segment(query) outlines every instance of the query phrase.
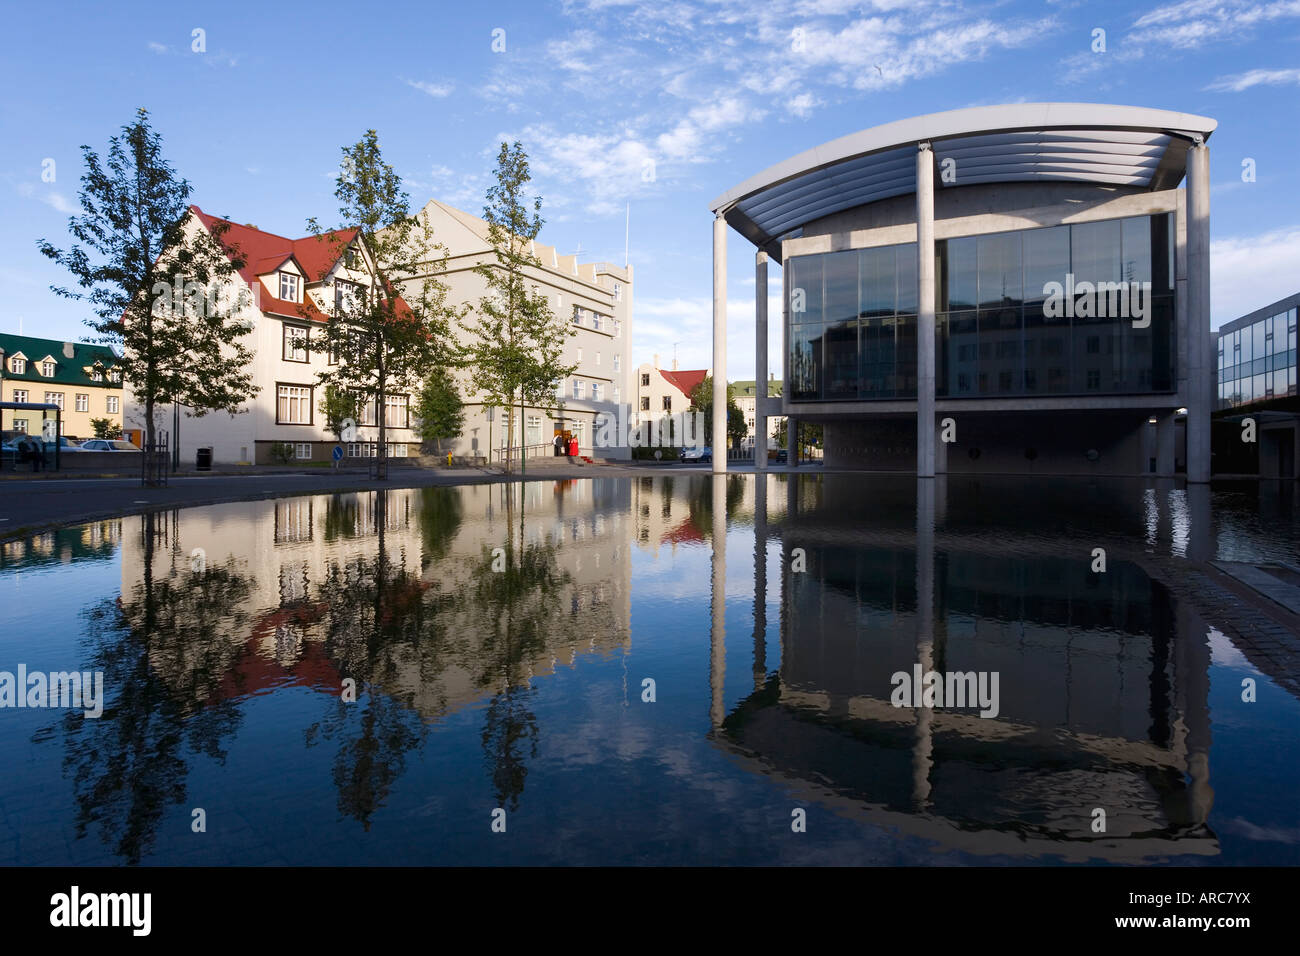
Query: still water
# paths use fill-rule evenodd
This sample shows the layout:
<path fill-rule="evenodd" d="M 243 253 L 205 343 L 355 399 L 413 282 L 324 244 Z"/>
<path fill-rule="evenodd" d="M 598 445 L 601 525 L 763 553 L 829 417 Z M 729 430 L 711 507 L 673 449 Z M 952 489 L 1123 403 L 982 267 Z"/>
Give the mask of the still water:
<path fill-rule="evenodd" d="M 195 508 L 106 521 L 0 545 L 0 672 L 103 672 L 105 707 L 98 720 L 69 709 L 0 708 L 0 864 L 819 864 L 1300 863 L 1300 709 L 1293 676 L 1238 645 L 1194 565 L 1212 558 L 1300 564 L 1300 524 L 1291 491 L 1270 485 L 1187 491 L 1170 483 L 874 479 L 826 476 L 678 475 L 313 496 Z M 970 674 L 995 701 L 895 700 L 928 672 Z M 1255 701 L 1242 701 L 1245 678 L 1255 681 Z"/>

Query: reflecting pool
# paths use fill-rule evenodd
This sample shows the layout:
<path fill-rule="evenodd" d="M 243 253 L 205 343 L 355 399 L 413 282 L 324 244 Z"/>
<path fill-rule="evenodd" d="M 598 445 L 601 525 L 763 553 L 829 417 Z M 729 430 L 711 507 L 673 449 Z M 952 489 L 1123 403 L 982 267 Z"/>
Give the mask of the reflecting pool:
<path fill-rule="evenodd" d="M 1154 481 L 1037 481 L 677 474 L 297 497 L 138 515 L 0 543 L 0 768 L 0 864 L 956 864 L 1169 863 L 1194 865 L 1300 863 L 1300 715 L 1294 655 L 1257 653 L 1203 572 L 1209 559 L 1300 565 L 1300 524 L 1292 489 L 1266 483 L 1212 490 Z M 17 706 L 19 666 L 52 689 L 28 702 L 57 704 L 56 675 L 102 673 L 102 716 L 68 706 Z"/>

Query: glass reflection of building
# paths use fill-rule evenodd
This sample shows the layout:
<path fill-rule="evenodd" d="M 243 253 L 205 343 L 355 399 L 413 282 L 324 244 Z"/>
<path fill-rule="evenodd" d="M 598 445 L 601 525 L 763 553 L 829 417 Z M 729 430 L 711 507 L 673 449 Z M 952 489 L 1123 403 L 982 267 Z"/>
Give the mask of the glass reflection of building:
<path fill-rule="evenodd" d="M 1138 553 L 1114 552 L 1106 575 L 1091 574 L 1088 562 L 1062 556 L 1075 544 L 1048 533 L 1000 543 L 948 519 L 948 479 L 917 482 L 915 498 L 892 483 L 865 497 L 849 478 L 760 476 L 755 511 L 755 604 L 766 603 L 771 576 L 766 555 L 769 536 L 780 543 L 779 621 L 755 611 L 754 690 L 723 713 L 726 632 L 715 612 L 713 635 L 714 742 L 739 764 L 788 785 L 797 800 L 947 850 L 978 856 L 1134 863 L 1219 853 L 1218 839 L 1206 824 L 1214 796 L 1210 778 L 1209 651 L 1204 620 L 1175 602 Z M 998 715 L 981 718 L 976 707 L 894 707 L 892 674 L 911 674 L 916 664 L 941 672 L 999 673 Z M 1203 559 L 1209 547 L 1209 496 L 1167 488 L 1124 507 L 1124 524 L 1162 526 Z M 715 549 L 715 605 L 725 576 L 726 549 Z M 1093 830 L 1094 809 L 1105 809 L 1105 832 Z M 802 549 L 807 571 L 791 571 L 796 549 Z"/>
<path fill-rule="evenodd" d="M 1163 214 L 940 240 L 936 244 L 936 396 L 949 397 L 1167 393 L 1175 391 L 1174 214 Z M 917 385 L 917 298 L 916 245 L 910 244 L 789 257 L 786 285 L 792 400 L 834 401 L 915 398 Z M 1067 274 L 1079 283 L 1150 283 L 1150 327 L 1134 329 L 1131 317 L 1055 314 L 1076 311 L 1048 302 L 1049 283 L 1064 285 Z"/>

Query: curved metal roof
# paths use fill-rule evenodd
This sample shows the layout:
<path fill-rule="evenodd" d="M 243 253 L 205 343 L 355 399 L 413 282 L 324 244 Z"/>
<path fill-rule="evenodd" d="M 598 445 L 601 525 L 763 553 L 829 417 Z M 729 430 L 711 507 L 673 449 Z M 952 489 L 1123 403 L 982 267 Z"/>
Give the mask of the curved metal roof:
<path fill-rule="evenodd" d="M 1066 181 L 1163 189 L 1175 187 L 1185 175 L 1186 151 L 1195 141 L 1207 139 L 1218 124 L 1212 119 L 1191 114 L 1138 107 L 1076 103 L 1039 103 L 976 107 L 914 117 L 863 130 L 820 145 L 777 164 L 725 192 L 710 204 L 711 211 L 723 214 L 732 227 L 779 260 L 779 238 L 822 216 L 916 191 L 915 144 L 930 141 L 937 165 L 953 158 L 958 177 L 951 183 L 936 175 L 937 188 L 996 182 Z"/>

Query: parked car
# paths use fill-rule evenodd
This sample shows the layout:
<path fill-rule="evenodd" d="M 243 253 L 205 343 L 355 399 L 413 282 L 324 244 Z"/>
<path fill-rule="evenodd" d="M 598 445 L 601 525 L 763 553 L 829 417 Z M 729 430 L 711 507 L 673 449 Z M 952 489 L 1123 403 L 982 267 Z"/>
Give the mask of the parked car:
<path fill-rule="evenodd" d="M 712 458 L 711 446 L 701 446 L 699 447 L 684 449 L 681 453 L 680 458 L 682 462 L 699 463 L 711 462 Z"/>
<path fill-rule="evenodd" d="M 129 441 L 106 439 L 90 439 L 81 443 L 79 450 L 89 452 L 140 452 L 140 449 Z"/>
<path fill-rule="evenodd" d="M 59 440 L 60 450 L 61 453 L 82 451 L 82 441 L 64 436 L 60 436 Z M 52 452 L 54 445 L 50 442 L 45 443 L 46 450 Z"/>
<path fill-rule="evenodd" d="M 775 462 L 780 463 L 788 463 L 788 453 L 786 449 L 778 449 L 773 457 Z"/>

